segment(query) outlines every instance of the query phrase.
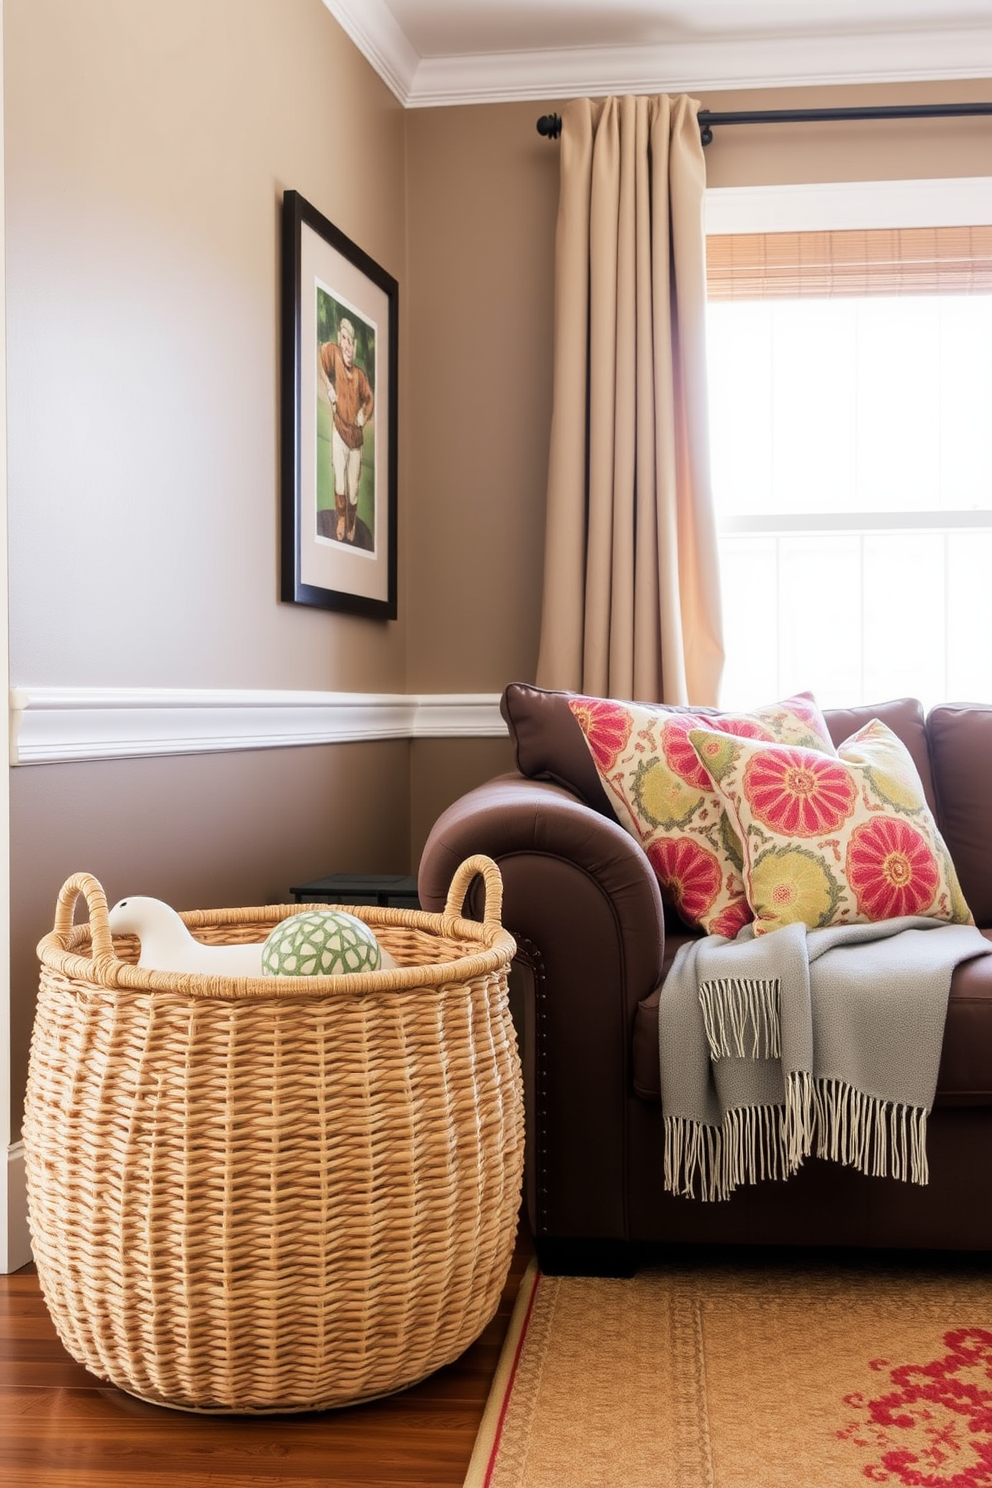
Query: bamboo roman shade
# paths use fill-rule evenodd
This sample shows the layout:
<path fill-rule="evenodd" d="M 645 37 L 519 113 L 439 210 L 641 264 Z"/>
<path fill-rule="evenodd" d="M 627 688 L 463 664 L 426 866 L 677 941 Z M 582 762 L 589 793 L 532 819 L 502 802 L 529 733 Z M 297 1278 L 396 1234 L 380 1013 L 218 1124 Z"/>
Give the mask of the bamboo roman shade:
<path fill-rule="evenodd" d="M 774 298 L 992 293 L 992 225 L 948 227 L 717 235 L 707 237 L 707 287 L 710 300 Z"/>

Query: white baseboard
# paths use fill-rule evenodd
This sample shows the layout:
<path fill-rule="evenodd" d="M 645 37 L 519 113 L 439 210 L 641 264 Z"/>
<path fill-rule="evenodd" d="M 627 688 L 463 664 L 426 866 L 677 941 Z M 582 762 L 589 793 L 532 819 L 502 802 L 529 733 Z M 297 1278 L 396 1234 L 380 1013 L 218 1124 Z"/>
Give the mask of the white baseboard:
<path fill-rule="evenodd" d="M 497 737 L 506 735 L 497 694 L 434 694 L 430 695 L 206 689 L 68 688 L 27 686 L 11 689 L 11 763 L 26 765 L 396 739 L 443 737 Z"/>
<path fill-rule="evenodd" d="M 0 1197 L 0 1215 L 6 1213 L 6 1226 L 0 1233 L 0 1273 L 8 1274 L 19 1269 L 32 1259 L 28 1225 L 28 1216 L 23 1144 L 18 1142 L 7 1148 L 6 1162 L 0 1165 L 0 1181 L 5 1191 Z"/>

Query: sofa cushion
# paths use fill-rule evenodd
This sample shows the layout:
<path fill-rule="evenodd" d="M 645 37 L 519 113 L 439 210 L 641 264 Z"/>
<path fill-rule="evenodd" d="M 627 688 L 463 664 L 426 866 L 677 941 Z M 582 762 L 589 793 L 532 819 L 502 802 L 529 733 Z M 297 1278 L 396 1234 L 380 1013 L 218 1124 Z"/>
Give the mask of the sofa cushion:
<path fill-rule="evenodd" d="M 959 964 L 952 976 L 942 1049 L 935 1106 L 992 1106 L 992 955 Z M 660 1103 L 658 1008 L 660 992 L 658 988 L 637 1007 L 633 1035 L 632 1061 L 634 1091 L 643 1100 Z M 679 946 L 690 937 L 684 936 L 666 939 L 664 971 L 666 976 Z M 983 930 L 983 934 L 992 942 L 992 930 Z"/>
<path fill-rule="evenodd" d="M 603 784 L 619 820 L 642 846 L 658 879 L 663 895 L 687 925 L 732 938 L 751 917 L 745 892 L 741 846 L 720 795 L 688 742 L 691 729 L 704 723 L 721 732 L 768 742 L 779 740 L 833 755 L 833 747 L 823 716 L 808 693 L 746 713 L 705 714 L 673 711 L 664 707 L 576 696 L 568 704 L 579 722 Z"/>
<path fill-rule="evenodd" d="M 932 709 L 927 719 L 937 801 L 937 819 L 956 866 L 963 891 L 979 925 L 992 926 L 992 784 L 989 779 L 992 762 L 992 706 L 968 705 L 946 705 Z"/>
<path fill-rule="evenodd" d="M 570 692 L 547 690 L 520 683 L 511 683 L 505 689 L 499 706 L 514 745 L 516 765 L 521 774 L 531 778 L 548 780 L 573 792 L 589 805 L 614 821 L 616 817 L 604 790 L 581 730 L 569 707 Z"/>
<path fill-rule="evenodd" d="M 815 928 L 920 915 L 957 923 L 971 923 L 971 915 L 962 896 L 953 865 L 925 801 L 921 783 L 907 749 L 885 724 L 875 719 L 838 749 L 838 759 L 807 749 L 723 734 L 711 729 L 691 729 L 688 737 L 702 765 L 708 770 L 734 822 L 743 849 L 745 885 L 759 936 L 798 921 Z"/>

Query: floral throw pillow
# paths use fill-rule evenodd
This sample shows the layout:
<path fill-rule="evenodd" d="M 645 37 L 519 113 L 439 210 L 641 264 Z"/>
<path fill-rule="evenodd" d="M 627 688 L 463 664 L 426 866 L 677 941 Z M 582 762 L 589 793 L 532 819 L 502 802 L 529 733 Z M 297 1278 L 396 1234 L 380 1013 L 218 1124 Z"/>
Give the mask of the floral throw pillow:
<path fill-rule="evenodd" d="M 877 719 L 840 745 L 835 759 L 801 748 L 736 737 L 708 728 L 691 730 L 688 740 L 716 786 L 736 826 L 743 849 L 745 884 L 758 935 L 800 920 L 813 928 L 918 915 L 956 923 L 973 923 L 948 852 L 926 803 L 920 778 L 905 745 Z"/>
<path fill-rule="evenodd" d="M 569 706 L 583 732 L 605 790 L 621 824 L 641 842 L 658 879 L 664 898 L 688 925 L 732 938 L 751 917 L 745 893 L 741 844 L 718 791 L 690 743 L 691 730 L 701 727 L 770 742 L 777 740 L 834 755 L 834 747 L 821 712 L 810 694 L 803 693 L 785 701 L 742 714 L 703 714 L 580 696 L 569 699 Z"/>

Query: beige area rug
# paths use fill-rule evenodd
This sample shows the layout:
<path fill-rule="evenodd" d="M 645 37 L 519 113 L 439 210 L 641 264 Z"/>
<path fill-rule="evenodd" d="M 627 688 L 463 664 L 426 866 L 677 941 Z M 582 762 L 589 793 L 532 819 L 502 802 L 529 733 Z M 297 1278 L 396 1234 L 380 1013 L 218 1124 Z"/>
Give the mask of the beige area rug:
<path fill-rule="evenodd" d="M 767 1263 L 747 1259 L 710 1266 L 683 1263 L 642 1271 L 632 1280 L 542 1277 L 532 1265 L 524 1278 L 464 1488 L 864 1488 L 875 1483 L 900 1488 L 992 1488 L 992 1264 L 979 1259 L 915 1266 L 902 1262 L 826 1263 L 813 1258 Z"/>

